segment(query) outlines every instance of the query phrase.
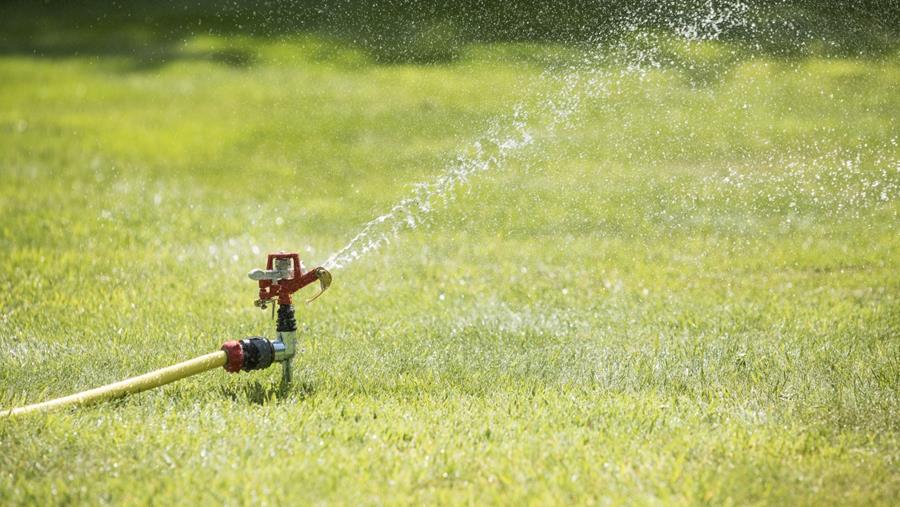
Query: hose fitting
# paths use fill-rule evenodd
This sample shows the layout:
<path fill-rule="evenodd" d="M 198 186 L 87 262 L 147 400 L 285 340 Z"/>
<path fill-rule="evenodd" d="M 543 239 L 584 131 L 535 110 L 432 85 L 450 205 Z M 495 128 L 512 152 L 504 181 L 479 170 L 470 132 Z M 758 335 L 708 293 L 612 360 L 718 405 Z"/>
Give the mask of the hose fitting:
<path fill-rule="evenodd" d="M 225 370 L 231 373 L 235 373 L 239 372 L 243 364 L 243 349 L 239 341 L 228 341 L 222 345 L 221 349 L 226 352 L 226 364 L 223 366 Z"/>
<path fill-rule="evenodd" d="M 275 356 L 275 348 L 272 342 L 264 338 L 258 337 L 251 337 L 238 341 L 230 341 L 223 344 L 222 348 L 226 353 L 226 362 L 224 366 L 225 370 L 232 373 L 236 373 L 242 370 L 247 371 L 264 369 L 270 366 L 274 360 Z"/>

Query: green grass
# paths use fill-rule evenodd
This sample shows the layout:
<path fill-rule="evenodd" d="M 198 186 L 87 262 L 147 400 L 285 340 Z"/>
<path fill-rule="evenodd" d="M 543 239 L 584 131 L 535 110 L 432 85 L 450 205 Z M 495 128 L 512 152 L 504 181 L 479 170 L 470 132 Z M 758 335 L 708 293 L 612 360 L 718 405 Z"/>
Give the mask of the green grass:
<path fill-rule="evenodd" d="M 103 406 L 0 421 L 0 502 L 7 504 L 469 503 L 730 504 L 891 504 L 900 492 L 900 236 L 899 57 L 780 59 L 714 43 L 665 45 L 670 64 L 637 76 L 610 62 L 603 94 L 587 97 L 575 118 L 550 133 L 540 105 L 558 86 L 549 67 L 577 58 L 573 48 L 531 43 L 470 45 L 454 64 L 379 66 L 362 50 L 314 36 L 264 39 L 236 36 L 190 36 L 161 64 L 144 68 L 126 54 L 33 56 L 11 52 L 0 55 L 0 344 L 0 407 L 11 407 L 83 390 L 208 352 L 227 339 L 272 334 L 273 322 L 251 305 L 256 291 L 246 275 L 270 250 L 299 250 L 309 265 L 322 261 L 374 217 L 411 192 L 413 183 L 435 179 L 488 128 L 522 102 L 537 141 L 495 171 L 477 176 L 427 223 L 336 274 L 334 287 L 311 306 L 300 306 L 302 345 L 291 390 L 278 390 L 278 369 L 238 375 L 217 371 Z M 252 55 L 239 66 L 214 54 Z"/>

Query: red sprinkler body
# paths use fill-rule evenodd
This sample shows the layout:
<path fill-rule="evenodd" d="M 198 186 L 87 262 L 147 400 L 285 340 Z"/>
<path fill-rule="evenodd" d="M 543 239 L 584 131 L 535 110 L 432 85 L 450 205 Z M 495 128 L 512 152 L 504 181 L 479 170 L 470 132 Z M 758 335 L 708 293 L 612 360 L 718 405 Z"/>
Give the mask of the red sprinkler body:
<path fill-rule="evenodd" d="M 314 299 L 330 285 L 331 277 L 328 271 L 320 267 L 302 274 L 302 263 L 297 253 L 280 253 L 276 254 L 269 254 L 267 258 L 266 271 L 256 269 L 250 272 L 249 277 L 259 281 L 259 298 L 256 303 L 265 309 L 266 303 L 277 297 L 279 305 L 292 305 L 292 294 L 298 290 L 318 280 L 322 280 L 322 290 L 309 301 Z M 277 265 L 283 268 L 286 262 L 290 262 L 291 278 L 274 278 L 287 273 L 279 269 L 272 269 Z M 322 274 L 327 274 L 327 282 L 323 279 Z"/>
<path fill-rule="evenodd" d="M 311 302 L 324 292 L 331 284 L 332 276 L 324 267 L 318 267 L 305 273 L 298 253 L 282 253 L 268 254 L 265 270 L 259 269 L 252 270 L 248 275 L 252 280 L 258 281 L 259 291 L 255 305 L 262 309 L 277 303 L 276 340 L 271 340 L 261 337 L 252 337 L 239 341 L 226 342 L 222 348 L 227 354 L 226 370 L 230 372 L 246 371 L 266 368 L 273 362 L 281 362 L 283 369 L 283 382 L 290 383 L 292 378 L 292 360 L 296 352 L 296 339 L 297 329 L 292 295 L 302 288 L 318 280 L 320 284 L 320 291 L 306 302 Z"/>

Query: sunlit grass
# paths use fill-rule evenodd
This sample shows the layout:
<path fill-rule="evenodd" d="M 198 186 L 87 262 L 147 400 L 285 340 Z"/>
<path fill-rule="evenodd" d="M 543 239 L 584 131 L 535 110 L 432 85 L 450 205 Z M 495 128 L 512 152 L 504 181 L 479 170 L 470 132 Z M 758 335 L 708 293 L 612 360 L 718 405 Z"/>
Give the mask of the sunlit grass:
<path fill-rule="evenodd" d="M 7 503 L 312 503 L 763 503 L 888 504 L 898 495 L 898 366 L 900 322 L 897 111 L 900 68 L 896 58 L 782 60 L 730 52 L 728 46 L 710 43 L 672 50 L 713 73 L 694 73 L 677 62 L 638 76 L 608 66 L 604 95 L 586 101 L 576 118 L 536 144 L 491 174 L 478 175 L 425 225 L 336 274 L 334 288 L 312 305 L 300 307 L 303 350 L 292 390 L 277 391 L 278 370 L 231 376 L 218 371 L 108 405 L 0 423 L 0 499 Z M 273 250 L 299 250 L 309 266 L 321 261 L 417 183 L 439 176 L 455 156 L 465 155 L 493 119 L 543 102 L 554 83 L 544 72 L 579 56 L 572 48 L 523 44 L 473 45 L 452 65 L 377 65 L 356 49 L 317 37 L 279 40 L 201 36 L 171 50 L 180 57 L 143 69 L 130 57 L 0 57 L 0 348 L 0 405 L 9 407 L 93 387 L 210 351 L 226 340 L 272 332 L 272 320 L 251 306 L 256 290 L 244 274 Z M 248 56 L 239 62 L 208 57 L 219 50 Z"/>

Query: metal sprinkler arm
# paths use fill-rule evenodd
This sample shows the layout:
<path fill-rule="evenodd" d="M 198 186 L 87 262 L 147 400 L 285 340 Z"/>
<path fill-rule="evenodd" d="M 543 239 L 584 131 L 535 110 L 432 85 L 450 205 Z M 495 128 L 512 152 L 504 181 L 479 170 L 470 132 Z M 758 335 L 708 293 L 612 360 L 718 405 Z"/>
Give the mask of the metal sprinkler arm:
<path fill-rule="evenodd" d="M 323 267 L 317 267 L 312 272 L 319 281 L 320 283 L 320 290 L 310 298 L 306 300 L 307 304 L 315 300 L 325 292 L 330 286 L 332 282 L 332 276 L 330 272 Z"/>

